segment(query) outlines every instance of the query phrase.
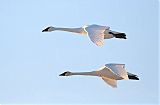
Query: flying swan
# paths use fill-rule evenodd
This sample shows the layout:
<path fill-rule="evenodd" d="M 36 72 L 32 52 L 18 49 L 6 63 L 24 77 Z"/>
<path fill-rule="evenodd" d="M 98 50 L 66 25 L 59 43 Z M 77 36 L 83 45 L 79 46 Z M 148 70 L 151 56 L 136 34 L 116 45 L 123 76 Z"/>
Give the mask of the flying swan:
<path fill-rule="evenodd" d="M 44 32 L 51 32 L 57 30 L 61 31 L 65 31 L 69 32 L 78 33 L 86 36 L 88 35 L 91 41 L 97 45 L 97 46 L 101 46 L 104 45 L 104 39 L 116 38 L 126 39 L 126 34 L 124 33 L 113 31 L 109 29 L 111 28 L 107 26 L 103 26 L 94 24 L 92 25 L 87 25 L 82 27 L 76 28 L 68 28 L 52 27 L 53 26 L 48 27 L 41 31 Z"/>
<path fill-rule="evenodd" d="M 127 72 L 125 68 L 125 64 L 115 64 L 111 63 L 109 64 L 105 64 L 105 66 L 104 66 L 99 69 L 95 71 L 87 72 L 70 72 L 68 71 L 61 74 L 58 76 L 68 76 L 77 75 L 92 76 L 96 76 L 100 77 L 109 85 L 114 88 L 118 87 L 117 86 L 117 80 L 130 80 L 128 79 L 135 80 L 139 80 L 138 76 L 134 74 Z"/>

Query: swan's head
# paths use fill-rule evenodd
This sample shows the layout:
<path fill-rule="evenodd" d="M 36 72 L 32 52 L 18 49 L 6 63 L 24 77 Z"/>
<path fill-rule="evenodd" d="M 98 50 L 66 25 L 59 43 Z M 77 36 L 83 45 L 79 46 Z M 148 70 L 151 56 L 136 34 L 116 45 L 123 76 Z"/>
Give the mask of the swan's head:
<path fill-rule="evenodd" d="M 48 27 L 41 31 L 44 32 L 50 32 L 55 30 L 55 28 L 51 26 Z"/>
<path fill-rule="evenodd" d="M 71 72 L 67 71 L 63 73 L 58 76 L 70 76 L 71 74 Z"/>

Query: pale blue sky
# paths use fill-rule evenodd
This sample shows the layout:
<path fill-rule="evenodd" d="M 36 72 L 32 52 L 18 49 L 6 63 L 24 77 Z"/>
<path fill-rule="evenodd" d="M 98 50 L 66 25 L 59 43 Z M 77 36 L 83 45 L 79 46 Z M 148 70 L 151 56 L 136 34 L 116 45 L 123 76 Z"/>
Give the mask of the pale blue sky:
<path fill-rule="evenodd" d="M 7 103 L 58 104 L 107 104 L 158 104 L 158 26 L 158 1 L 154 0 L 1 0 L 0 5 L 0 28 L 1 32 L 0 37 L 0 97 L 0 103 Z M 118 88 L 114 89 L 105 84 L 99 77 L 82 77 L 78 76 L 74 77 L 59 77 L 58 75 L 66 70 L 75 71 L 92 71 L 104 65 L 106 63 L 125 63 L 129 72 L 137 74 L 141 81 L 118 81 Z M 102 47 L 98 47 L 91 42 L 88 37 L 84 37 L 78 34 L 62 32 L 42 33 L 42 29 L 48 26 L 71 27 L 79 27 L 88 24 L 108 25 L 115 31 L 125 32 L 127 36 L 128 40 L 121 40 L 117 39 L 105 40 L 105 45 Z"/>

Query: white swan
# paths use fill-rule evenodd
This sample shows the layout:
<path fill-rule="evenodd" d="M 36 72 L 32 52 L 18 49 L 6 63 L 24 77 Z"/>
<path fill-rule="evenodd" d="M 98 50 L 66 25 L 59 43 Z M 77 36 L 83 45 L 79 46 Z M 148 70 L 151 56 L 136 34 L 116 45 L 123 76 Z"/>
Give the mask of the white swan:
<path fill-rule="evenodd" d="M 100 77 L 108 84 L 112 87 L 115 88 L 117 87 L 117 80 L 124 80 L 122 79 L 126 80 L 130 79 L 135 80 L 139 80 L 138 76 L 134 74 L 127 72 L 125 68 L 125 64 L 105 64 L 105 66 L 95 71 L 87 72 L 70 72 L 68 71 L 61 74 L 58 76 L 66 76 L 77 75 L 92 76 L 96 76 Z"/>
<path fill-rule="evenodd" d="M 51 26 L 46 28 L 41 32 L 49 32 L 57 30 L 71 32 L 78 33 L 84 35 L 88 35 L 92 42 L 99 46 L 102 46 L 104 43 L 104 39 L 109 39 L 114 37 L 117 38 L 126 39 L 126 37 L 125 33 L 118 32 L 110 30 L 110 27 L 106 26 L 104 26 L 93 24 L 94 25 L 89 25 L 78 28 L 65 28 L 53 27 Z"/>

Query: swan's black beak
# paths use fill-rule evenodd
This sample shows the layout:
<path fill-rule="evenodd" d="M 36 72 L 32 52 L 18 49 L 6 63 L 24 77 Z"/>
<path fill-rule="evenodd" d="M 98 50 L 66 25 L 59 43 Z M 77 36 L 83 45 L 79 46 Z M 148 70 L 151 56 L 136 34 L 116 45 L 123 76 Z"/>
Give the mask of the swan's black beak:
<path fill-rule="evenodd" d="M 43 32 L 47 32 L 49 30 L 45 29 L 43 30 L 41 31 Z"/>
<path fill-rule="evenodd" d="M 60 76 L 65 76 L 65 72 L 59 75 Z"/>
<path fill-rule="evenodd" d="M 50 27 L 45 28 L 47 29 L 42 30 L 42 32 L 48 32 L 48 31 Z"/>
<path fill-rule="evenodd" d="M 42 30 L 42 32 L 45 32 L 45 30 Z"/>

